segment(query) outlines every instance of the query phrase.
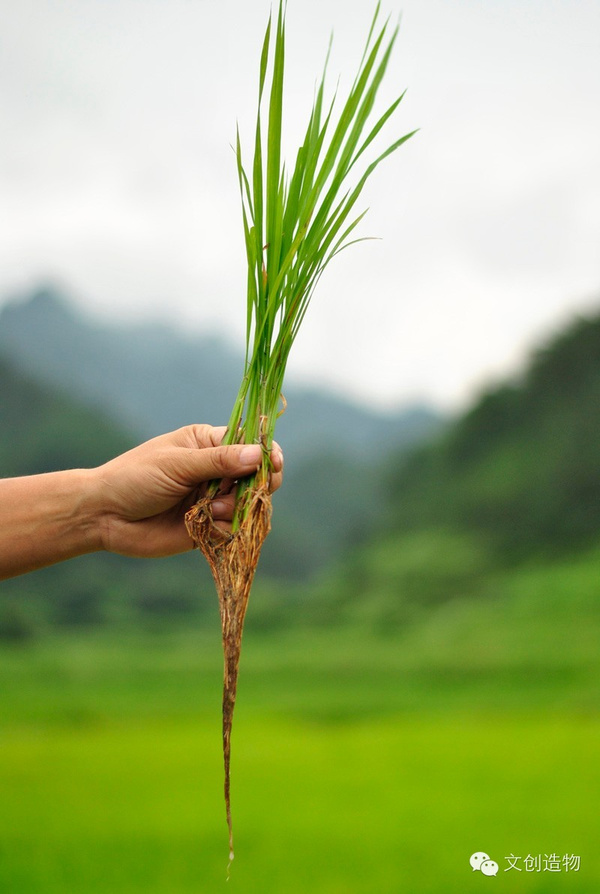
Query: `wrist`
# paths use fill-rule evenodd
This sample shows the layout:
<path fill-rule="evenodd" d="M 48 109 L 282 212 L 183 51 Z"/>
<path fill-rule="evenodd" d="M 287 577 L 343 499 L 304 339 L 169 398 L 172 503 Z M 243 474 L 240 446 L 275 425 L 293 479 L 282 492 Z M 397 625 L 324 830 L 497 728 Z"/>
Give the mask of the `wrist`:
<path fill-rule="evenodd" d="M 51 473 L 46 476 L 38 476 L 44 486 L 40 492 L 39 503 L 40 516 L 39 523 L 44 526 L 51 542 L 55 545 L 57 561 L 97 551 L 102 549 L 100 491 L 94 469 L 73 469 Z"/>
<path fill-rule="evenodd" d="M 72 489 L 72 528 L 75 540 L 74 547 L 84 553 L 100 551 L 104 549 L 104 538 L 103 533 L 105 521 L 105 512 L 102 499 L 102 484 L 98 469 L 78 469 L 68 472 L 72 477 L 71 483 Z"/>

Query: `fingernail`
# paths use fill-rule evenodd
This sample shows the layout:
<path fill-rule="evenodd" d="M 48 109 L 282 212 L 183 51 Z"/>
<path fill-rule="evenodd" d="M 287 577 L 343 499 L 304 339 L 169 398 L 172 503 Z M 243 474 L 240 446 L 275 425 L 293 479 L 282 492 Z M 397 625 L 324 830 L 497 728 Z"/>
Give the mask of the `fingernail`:
<path fill-rule="evenodd" d="M 274 448 L 272 455 L 273 464 L 278 472 L 283 468 L 283 455 L 282 451 L 278 448 Z"/>
<path fill-rule="evenodd" d="M 240 462 L 246 465 L 256 465 L 261 461 L 262 455 L 262 448 L 258 445 L 249 445 L 242 448 L 239 456 Z"/>
<path fill-rule="evenodd" d="M 216 500 L 211 503 L 212 509 L 213 517 L 218 516 L 222 516 L 226 514 L 227 508 L 227 504 L 222 501 Z"/>

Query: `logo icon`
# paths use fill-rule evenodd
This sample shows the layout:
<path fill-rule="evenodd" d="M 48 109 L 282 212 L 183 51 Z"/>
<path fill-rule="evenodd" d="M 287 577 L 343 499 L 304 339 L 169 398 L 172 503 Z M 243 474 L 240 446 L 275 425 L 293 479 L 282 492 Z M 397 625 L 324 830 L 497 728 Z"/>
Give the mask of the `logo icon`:
<path fill-rule="evenodd" d="M 493 876 L 497 875 L 499 868 L 497 863 L 489 857 L 489 855 L 483 852 L 476 852 L 471 856 L 469 861 L 473 871 L 481 871 L 483 875 L 489 876 Z"/>

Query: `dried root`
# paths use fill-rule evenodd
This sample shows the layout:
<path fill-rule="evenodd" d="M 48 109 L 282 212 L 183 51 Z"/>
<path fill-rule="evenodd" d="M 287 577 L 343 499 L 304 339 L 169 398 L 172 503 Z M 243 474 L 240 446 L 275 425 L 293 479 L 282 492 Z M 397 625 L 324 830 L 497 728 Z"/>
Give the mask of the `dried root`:
<path fill-rule="evenodd" d="M 271 496 L 265 486 L 256 488 L 250 499 L 248 514 L 234 534 L 220 529 L 213 520 L 210 497 L 201 500 L 186 514 L 186 524 L 189 534 L 207 559 L 216 584 L 220 608 L 224 657 L 223 708 L 223 722 L 224 790 L 230 849 L 230 859 L 233 859 L 233 841 L 230 800 L 230 779 L 231 729 L 236 696 L 243 626 L 249 595 L 262 546 L 271 526 Z"/>

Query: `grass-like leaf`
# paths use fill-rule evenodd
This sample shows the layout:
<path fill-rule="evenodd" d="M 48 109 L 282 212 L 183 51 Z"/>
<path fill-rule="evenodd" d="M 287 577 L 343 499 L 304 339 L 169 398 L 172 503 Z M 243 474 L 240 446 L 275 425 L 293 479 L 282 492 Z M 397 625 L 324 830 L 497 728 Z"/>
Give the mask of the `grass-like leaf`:
<path fill-rule="evenodd" d="M 211 503 L 221 484 L 214 481 L 207 494 L 186 514 L 189 532 L 209 560 L 219 593 L 225 657 L 223 700 L 223 735 L 226 803 L 232 856 L 233 846 L 229 790 L 230 735 L 236 691 L 243 622 L 253 576 L 263 542 L 270 528 L 269 457 L 278 416 L 285 372 L 290 352 L 318 283 L 331 260 L 347 248 L 368 238 L 355 235 L 367 211 L 356 213 L 356 205 L 372 172 L 417 131 L 396 138 L 360 171 L 361 165 L 400 105 L 404 92 L 379 117 L 374 117 L 377 95 L 385 75 L 399 29 L 388 32 L 389 22 L 379 25 L 380 3 L 376 7 L 357 74 L 345 99 L 335 90 L 331 100 L 326 100 L 327 57 L 301 144 L 288 171 L 282 158 L 282 135 L 284 123 L 285 16 L 283 0 L 280 1 L 275 28 L 270 17 L 261 50 L 253 161 L 248 173 L 243 161 L 240 134 L 236 132 L 235 154 L 242 207 L 242 220 L 248 268 L 245 370 L 223 443 L 257 443 L 263 447 L 263 462 L 256 474 L 238 482 L 232 534 L 227 534 L 213 523 Z"/>
<path fill-rule="evenodd" d="M 285 22 L 284 3 L 280 1 L 275 29 L 269 19 L 261 51 L 257 115 L 251 178 L 246 175 L 238 134 L 236 149 L 248 270 L 246 369 L 226 439 L 262 443 L 266 458 L 271 445 L 280 398 L 274 384 L 282 385 L 289 351 L 317 282 L 330 260 L 349 244 L 364 240 L 345 241 L 364 217 L 349 218 L 369 177 L 379 164 L 417 131 L 411 131 L 393 142 L 350 183 L 349 177 L 397 110 L 403 98 L 404 92 L 374 121 L 370 120 L 398 33 L 397 26 L 388 37 L 389 20 L 378 27 L 380 3 L 376 7 L 357 74 L 351 88 L 341 105 L 336 92 L 323 117 L 326 87 L 327 60 L 319 82 L 303 140 L 297 152 L 290 178 L 281 159 L 284 106 Z M 255 485 L 252 481 L 241 484 L 234 527 L 242 521 L 248 504 L 244 494 Z M 267 459 L 258 477 L 264 480 L 268 472 Z M 268 91 L 268 110 L 266 115 L 261 100 Z M 262 137 L 263 131 L 268 135 L 265 154 Z"/>

